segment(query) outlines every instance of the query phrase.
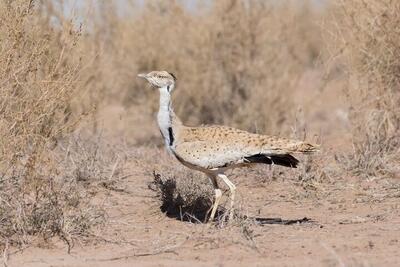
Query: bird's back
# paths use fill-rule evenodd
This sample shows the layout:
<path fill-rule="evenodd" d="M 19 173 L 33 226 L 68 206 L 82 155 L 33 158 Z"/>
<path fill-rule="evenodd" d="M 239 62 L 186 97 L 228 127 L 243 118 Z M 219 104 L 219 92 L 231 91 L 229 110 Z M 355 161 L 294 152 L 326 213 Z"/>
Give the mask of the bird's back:
<path fill-rule="evenodd" d="M 297 160 L 289 155 L 291 153 L 308 153 L 313 152 L 318 149 L 309 143 L 270 136 L 251 133 L 241 130 L 229 127 L 221 126 L 203 126 L 201 127 L 183 127 L 179 133 L 180 137 L 178 142 L 175 147 L 175 154 L 179 160 L 183 161 L 192 165 L 207 169 L 226 167 L 239 164 L 254 163 L 271 163 L 271 157 L 279 157 L 278 162 L 282 162 L 282 165 L 288 166 L 297 164 Z M 288 159 L 285 155 L 292 157 Z M 284 160 L 289 161 L 285 164 Z"/>

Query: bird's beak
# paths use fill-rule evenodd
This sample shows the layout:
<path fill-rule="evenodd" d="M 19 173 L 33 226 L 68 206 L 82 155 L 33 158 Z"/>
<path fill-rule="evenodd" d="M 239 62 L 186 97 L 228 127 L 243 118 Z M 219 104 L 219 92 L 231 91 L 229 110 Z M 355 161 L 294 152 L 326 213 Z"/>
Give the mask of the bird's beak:
<path fill-rule="evenodd" d="M 141 78 L 146 78 L 147 74 L 142 74 L 144 73 L 136 75 Z"/>

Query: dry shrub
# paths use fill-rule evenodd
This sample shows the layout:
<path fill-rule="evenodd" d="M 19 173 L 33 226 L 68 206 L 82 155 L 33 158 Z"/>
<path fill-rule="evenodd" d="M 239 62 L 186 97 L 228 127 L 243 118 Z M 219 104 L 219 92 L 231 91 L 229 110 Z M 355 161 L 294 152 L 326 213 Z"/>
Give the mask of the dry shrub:
<path fill-rule="evenodd" d="M 72 113 L 71 104 L 78 95 L 78 81 L 81 64 L 76 49 L 81 33 L 70 21 L 64 20 L 58 13 L 52 13 L 51 5 L 44 2 L 26 1 L 1 1 L 0 6 L 0 149 L 0 245 L 11 244 L 28 244 L 33 236 L 39 236 L 47 240 L 53 236 L 58 236 L 68 242 L 74 238 L 86 235 L 91 227 L 102 220 L 102 213 L 90 203 L 90 198 L 79 183 L 63 173 L 63 167 L 56 150 L 58 140 L 76 128 L 81 115 Z"/>
<path fill-rule="evenodd" d="M 143 111 L 151 109 L 154 113 L 158 106 L 158 94 L 136 79 L 136 73 L 159 69 L 165 69 L 176 74 L 178 81 L 175 105 L 177 112 L 187 124 L 212 123 L 223 123 L 254 131 L 288 132 L 289 128 L 284 126 L 294 115 L 292 94 L 297 88 L 300 77 L 309 69 L 313 68 L 316 60 L 321 52 L 320 30 L 317 23 L 321 15 L 308 4 L 300 4 L 290 0 L 275 4 L 268 1 L 254 1 L 224 0 L 211 2 L 210 6 L 200 7 L 194 12 L 189 11 L 176 1 L 146 1 L 143 7 L 133 6 L 131 11 L 128 5 L 125 10 L 130 16 L 118 16 L 116 7 L 109 3 L 101 3 L 99 20 L 95 22 L 93 49 L 94 44 L 101 44 L 101 58 L 98 65 L 102 70 L 97 80 L 102 82 L 100 95 L 107 96 L 114 102 L 123 102 L 129 111 L 130 119 L 151 115 Z M 144 118 L 142 122 L 151 118 Z"/>
<path fill-rule="evenodd" d="M 214 198 L 213 193 L 214 191 L 211 183 L 203 182 L 201 181 L 208 181 L 203 178 L 200 173 L 193 173 L 186 170 L 184 173 L 180 172 L 173 175 L 154 173 L 154 181 L 150 184 L 150 188 L 157 192 L 161 202 L 161 211 L 166 213 L 169 216 L 177 218 L 181 220 L 196 222 L 203 222 L 207 217 L 212 205 Z"/>
<path fill-rule="evenodd" d="M 400 53 L 400 33 L 397 29 L 400 22 L 400 5 L 399 1 L 387 0 L 382 1 L 372 0 L 357 1 L 343 1 L 339 6 L 337 17 L 338 26 L 341 38 L 344 42 L 344 52 L 350 72 L 350 79 L 348 95 L 352 105 L 350 112 L 350 119 L 352 123 L 353 149 L 351 155 L 343 158 L 347 168 L 361 176 L 392 176 L 398 174 L 400 170 L 396 167 L 399 161 L 400 122 L 400 65 L 399 61 Z"/>
<path fill-rule="evenodd" d="M 116 180 L 112 177 L 120 175 L 123 162 L 114 151 L 101 145 L 95 140 L 87 140 L 74 136 L 70 136 L 59 141 L 55 149 L 48 151 L 52 156 L 51 166 L 45 165 L 39 165 L 40 170 L 35 171 L 35 187 L 31 185 L 22 187 L 25 177 L 15 176 L 4 177 L 0 193 L 1 200 L 4 205 L 0 209 L 0 215 L 3 223 L 0 229 L 0 235 L 3 242 L 15 245 L 28 245 L 34 236 L 38 236 L 47 242 L 52 236 L 57 236 L 67 242 L 69 250 L 73 245 L 75 240 L 90 241 L 94 234 L 92 230 L 94 226 L 101 225 L 105 219 L 105 214 L 101 207 L 92 203 L 92 197 L 97 193 L 99 185 L 115 186 Z M 120 168 L 115 164 L 119 162 Z"/>
<path fill-rule="evenodd" d="M 97 136 L 91 136 L 82 137 L 85 135 L 74 134 L 60 141 L 56 151 L 57 162 L 66 167 L 62 172 L 65 176 L 75 177 L 79 181 L 84 182 L 89 185 L 94 182 L 101 183 L 107 181 L 116 181 L 112 179 L 115 178 L 120 177 L 123 173 L 126 157 L 123 150 L 117 145 L 104 142 L 101 135 Z"/>

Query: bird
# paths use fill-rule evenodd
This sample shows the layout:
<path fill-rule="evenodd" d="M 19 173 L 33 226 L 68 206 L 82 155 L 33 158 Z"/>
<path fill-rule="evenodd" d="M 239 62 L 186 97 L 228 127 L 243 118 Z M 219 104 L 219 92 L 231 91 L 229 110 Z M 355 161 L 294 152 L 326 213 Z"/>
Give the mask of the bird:
<path fill-rule="evenodd" d="M 319 150 L 319 146 L 307 142 L 253 133 L 231 127 L 216 125 L 207 125 L 195 127 L 185 126 L 173 110 L 171 96 L 175 88 L 177 79 L 174 74 L 166 71 L 150 71 L 152 72 L 138 74 L 138 77 L 145 79 L 154 88 L 159 89 L 159 110 L 157 116 L 158 125 L 166 147 L 167 151 L 186 167 L 202 172 L 207 175 L 214 188 L 215 197 L 208 222 L 213 221 L 222 196 L 222 192 L 219 185 L 219 181 L 223 181 L 230 190 L 230 204 L 228 221 L 232 221 L 234 214 L 234 206 L 236 186 L 228 178 L 225 174 L 226 170 L 239 167 L 245 167 L 254 164 L 268 164 L 280 165 L 285 167 L 296 168 L 300 161 L 291 154 L 309 154 Z"/>

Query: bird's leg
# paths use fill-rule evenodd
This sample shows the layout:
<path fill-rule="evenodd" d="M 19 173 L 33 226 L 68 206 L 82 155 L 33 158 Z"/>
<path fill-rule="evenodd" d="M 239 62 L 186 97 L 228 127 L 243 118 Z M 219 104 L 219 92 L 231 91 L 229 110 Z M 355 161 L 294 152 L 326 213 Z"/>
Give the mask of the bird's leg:
<path fill-rule="evenodd" d="M 215 192 L 215 200 L 212 206 L 211 213 L 209 220 L 211 223 L 214 219 L 215 215 L 218 208 L 219 203 L 222 196 L 222 192 L 219 188 L 219 187 L 216 175 L 212 174 L 207 174 L 209 178 L 213 185 Z"/>
<path fill-rule="evenodd" d="M 233 209 L 234 204 L 235 194 L 236 186 L 228 179 L 226 175 L 222 174 L 218 174 L 218 177 L 222 179 L 229 188 L 230 192 L 230 209 L 229 220 L 230 222 L 233 218 L 234 212 L 234 207 Z"/>
<path fill-rule="evenodd" d="M 211 223 L 214 220 L 215 214 L 217 210 L 222 194 L 221 190 L 217 188 L 216 190 L 215 188 L 215 199 L 212 209 L 211 214 L 209 220 Z"/>

